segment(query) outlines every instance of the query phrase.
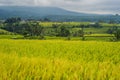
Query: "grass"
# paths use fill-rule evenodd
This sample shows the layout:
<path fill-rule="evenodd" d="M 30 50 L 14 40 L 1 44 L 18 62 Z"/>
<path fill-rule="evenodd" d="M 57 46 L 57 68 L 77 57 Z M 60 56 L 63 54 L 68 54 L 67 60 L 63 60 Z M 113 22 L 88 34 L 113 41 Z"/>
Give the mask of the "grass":
<path fill-rule="evenodd" d="M 24 37 L 21 35 L 0 35 L 0 39 L 20 39 Z"/>
<path fill-rule="evenodd" d="M 109 27 L 104 27 L 102 28 L 85 28 L 84 31 L 86 32 L 99 33 L 107 33 L 107 29 L 108 31 Z"/>
<path fill-rule="evenodd" d="M 0 42 L 0 72 L 1 72 L 0 76 L 0 80 L 119 80 L 120 74 L 119 75 L 120 65 L 120 51 L 119 53 L 120 47 L 120 42 L 112 42 L 84 41 L 73 41 L 53 40 L 9 40 L 1 39 Z"/>
<path fill-rule="evenodd" d="M 109 34 L 91 34 L 87 35 L 86 33 L 85 37 L 85 41 L 110 41 L 113 37 L 113 35 Z M 0 35 L 0 39 L 23 39 L 25 38 L 21 35 Z M 68 40 L 68 37 L 63 37 L 49 36 L 44 36 L 45 38 L 45 40 Z M 82 39 L 82 37 L 72 37 L 71 35 L 70 40 L 73 41 L 81 41 Z M 37 37 L 32 37 L 31 40 L 33 38 L 34 40 L 38 38 Z M 26 39 L 28 39 L 27 37 Z"/>
<path fill-rule="evenodd" d="M 14 33 L 1 29 L 0 30 L 0 35 L 4 34 L 5 35 L 9 35 L 14 34 Z"/>
<path fill-rule="evenodd" d="M 41 25 L 44 27 L 52 27 L 53 24 L 58 24 L 59 25 L 60 24 L 65 25 L 70 27 L 73 26 L 84 25 L 82 24 L 87 25 L 91 23 L 89 22 L 40 22 L 40 26 Z"/>
<path fill-rule="evenodd" d="M 112 34 L 113 35 L 109 34 L 88 34 L 90 35 L 85 35 L 85 41 L 111 41 L 113 39 L 114 35 Z M 50 36 L 52 37 L 48 36 L 45 36 L 45 39 L 48 40 L 69 40 L 69 37 L 60 37 Z M 71 41 L 82 41 L 82 37 L 72 37 L 71 35 L 70 40 Z"/>
<path fill-rule="evenodd" d="M 114 37 L 114 34 L 87 34 L 84 36 L 93 37 Z"/>

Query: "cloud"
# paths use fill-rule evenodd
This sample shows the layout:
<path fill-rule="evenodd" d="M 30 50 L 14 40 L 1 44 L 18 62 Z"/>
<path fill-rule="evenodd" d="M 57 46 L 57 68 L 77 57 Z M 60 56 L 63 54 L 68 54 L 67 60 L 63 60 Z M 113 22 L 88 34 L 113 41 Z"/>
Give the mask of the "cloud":
<path fill-rule="evenodd" d="M 120 4 L 119 6 L 120 0 L 0 0 L 0 5 L 10 5 L 25 6 L 46 6 L 59 7 L 69 10 L 80 12 L 93 13 L 100 13 L 98 14 L 107 13 L 115 13 L 113 14 L 118 13 L 120 13 Z"/>

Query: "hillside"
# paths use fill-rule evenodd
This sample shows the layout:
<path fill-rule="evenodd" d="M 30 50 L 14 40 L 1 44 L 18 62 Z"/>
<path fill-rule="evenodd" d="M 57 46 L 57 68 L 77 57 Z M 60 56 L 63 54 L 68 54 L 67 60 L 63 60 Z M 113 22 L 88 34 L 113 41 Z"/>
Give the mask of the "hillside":
<path fill-rule="evenodd" d="M 84 16 L 89 14 L 87 14 L 74 12 L 65 10 L 60 8 L 52 7 L 31 7 L 17 6 L 1 6 L 0 9 L 0 14 L 1 16 L 0 17 L 3 18 L 7 17 L 11 16 L 9 17 L 14 16 L 19 16 L 25 18 L 26 17 L 27 18 L 34 17 L 32 18 L 38 17 L 42 17 L 50 15 L 62 15 L 66 16 L 64 15 L 75 16 Z"/>
<path fill-rule="evenodd" d="M 115 21 L 120 22 L 120 16 L 109 15 L 105 15 L 91 14 L 82 13 L 74 12 L 70 11 L 55 7 L 33 7 L 17 6 L 0 6 L 0 19 L 5 19 L 11 17 L 21 17 L 23 19 L 39 19 L 46 18 L 46 17 L 53 21 L 105 21 L 107 22 L 111 20 Z"/>

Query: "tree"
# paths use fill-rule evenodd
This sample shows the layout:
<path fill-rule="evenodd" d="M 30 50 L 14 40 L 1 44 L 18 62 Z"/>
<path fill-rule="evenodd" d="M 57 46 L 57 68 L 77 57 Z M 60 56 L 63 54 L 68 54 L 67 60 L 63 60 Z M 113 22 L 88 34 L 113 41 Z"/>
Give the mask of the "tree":
<path fill-rule="evenodd" d="M 81 25 L 81 34 L 82 40 L 85 40 L 84 31 L 85 25 Z"/>
<path fill-rule="evenodd" d="M 70 36 L 70 32 L 66 27 L 62 26 L 60 26 L 58 32 L 58 36 L 65 37 Z"/>
<path fill-rule="evenodd" d="M 42 36 L 43 37 L 43 32 L 44 32 L 43 27 L 41 25 L 39 25 L 39 23 L 36 22 L 36 23 L 26 23 L 21 26 L 22 27 L 22 34 L 26 36 L 29 35 L 29 36 Z M 23 27 L 22 26 L 23 26 Z"/>
<path fill-rule="evenodd" d="M 9 18 L 4 21 L 4 26 L 5 24 L 4 29 L 5 29 L 14 33 L 18 31 L 19 29 L 18 28 L 19 22 L 20 24 L 21 18 L 19 17 L 11 17 L 13 18 Z"/>
<path fill-rule="evenodd" d="M 93 27 L 96 28 L 102 28 L 102 27 L 99 22 L 95 22 L 97 23 L 93 24 Z"/>
<path fill-rule="evenodd" d="M 5 23 L 9 23 L 13 24 L 14 23 L 22 21 L 21 20 L 21 18 L 19 17 L 11 17 L 13 18 L 9 18 L 5 20 Z"/>
<path fill-rule="evenodd" d="M 116 41 L 120 40 L 120 29 L 117 29 L 114 33 L 115 39 Z"/>
<path fill-rule="evenodd" d="M 113 30 L 112 29 L 108 29 L 107 32 L 109 34 L 113 34 Z"/>
<path fill-rule="evenodd" d="M 76 37 L 82 37 L 83 35 L 83 31 L 82 30 L 78 30 L 74 32 L 73 35 L 74 37 L 78 36 Z"/>
<path fill-rule="evenodd" d="M 48 18 L 44 18 L 43 21 L 48 21 L 46 22 L 52 21 Z"/>

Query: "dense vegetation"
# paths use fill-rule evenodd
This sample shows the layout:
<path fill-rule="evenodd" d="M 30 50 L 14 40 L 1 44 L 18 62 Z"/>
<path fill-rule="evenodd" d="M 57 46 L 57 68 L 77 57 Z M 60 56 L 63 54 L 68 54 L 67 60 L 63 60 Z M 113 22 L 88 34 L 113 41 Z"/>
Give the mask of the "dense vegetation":
<path fill-rule="evenodd" d="M 119 80 L 120 74 L 119 75 L 120 65 L 120 56 L 119 52 L 120 48 L 120 43 L 118 42 L 107 42 L 87 41 L 86 42 L 80 41 L 72 41 L 52 40 L 54 41 L 48 40 L 0 40 L 0 79 L 3 80 L 17 80 L 15 79 L 24 80 L 72 80 Z"/>
<path fill-rule="evenodd" d="M 71 37 L 82 37 L 83 40 L 87 39 L 87 37 L 97 37 L 95 38 L 102 37 L 106 37 L 106 38 L 110 37 L 114 39 L 115 40 L 119 40 L 120 35 L 119 30 L 120 24 L 114 23 L 108 23 L 92 22 L 52 22 L 48 20 L 50 19 L 45 18 L 45 19 L 41 21 L 27 20 L 27 21 L 20 19 L 22 18 L 17 17 L 15 18 L 9 18 L 4 21 L 1 21 L 0 26 L 1 30 L 0 33 L 4 35 L 5 34 L 6 34 L 5 32 L 3 33 L 4 30 L 9 31 L 9 35 L 11 33 L 22 35 L 25 37 L 23 38 L 32 39 L 46 39 L 46 37 L 67 37 L 68 41 L 69 39 L 70 41 Z"/>
<path fill-rule="evenodd" d="M 95 21 L 99 22 L 97 21 L 104 22 L 111 22 L 120 23 L 120 15 L 116 14 L 117 15 L 103 15 L 93 14 L 89 14 L 74 12 L 66 10 L 60 8 L 52 7 L 39 7 L 31 6 L 33 7 L 28 6 L 24 7 L 26 6 L 0 6 L 0 19 L 6 19 L 12 17 L 17 17 L 17 16 L 21 17 L 21 18 L 26 20 L 29 19 L 40 20 L 45 18 L 49 18 L 51 21 L 55 21 L 60 22 L 58 21 L 66 22 L 77 21 L 84 22 L 88 21 L 89 22 L 97 22 Z"/>
<path fill-rule="evenodd" d="M 13 17 L 15 18 L 9 18 L 3 21 L 1 19 L 0 24 L 0 76 L 0 80 L 33 80 L 119 80 L 120 60 L 120 56 L 119 52 L 120 48 L 120 42 L 103 42 L 106 41 L 119 41 L 120 39 L 120 24 L 111 22 L 110 23 L 96 22 L 53 22 L 46 18 L 45 19 L 40 21 L 32 20 L 22 20 L 22 19 L 18 17 Z M 14 40 L 16 39 L 24 39 L 22 40 Z M 87 40 L 85 41 L 79 41 L 81 40 Z M 33 40 L 34 39 L 40 39 L 38 40 Z M 91 40 L 96 40 L 94 41 L 89 41 Z M 28 39 L 32 39 L 32 40 L 28 40 Z"/>

